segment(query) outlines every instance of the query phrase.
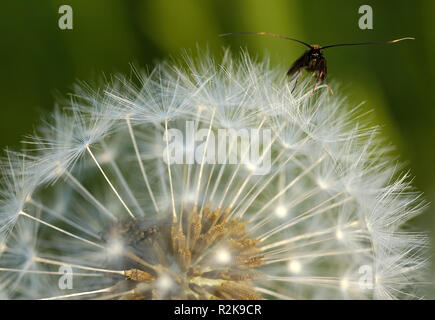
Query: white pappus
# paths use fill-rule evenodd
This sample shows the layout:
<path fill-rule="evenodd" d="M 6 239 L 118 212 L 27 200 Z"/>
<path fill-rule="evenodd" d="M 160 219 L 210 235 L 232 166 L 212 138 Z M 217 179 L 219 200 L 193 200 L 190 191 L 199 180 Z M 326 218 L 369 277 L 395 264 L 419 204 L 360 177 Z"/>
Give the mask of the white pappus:
<path fill-rule="evenodd" d="M 82 83 L 68 102 L 58 108 L 53 115 L 28 142 L 25 153 L 7 152 L 1 166 L 2 178 L 0 193 L 0 298 L 61 299 L 373 299 L 419 298 L 416 292 L 426 260 L 424 253 L 426 236 L 405 229 L 406 222 L 424 210 L 425 203 L 410 185 L 408 174 L 400 174 L 389 156 L 389 146 L 379 137 L 377 128 L 367 126 L 359 108 L 351 108 L 337 95 L 331 96 L 325 86 L 319 86 L 313 96 L 308 81 L 302 81 L 292 94 L 292 84 L 286 84 L 280 69 L 270 67 L 268 61 L 253 61 L 246 52 L 236 59 L 226 52 L 219 64 L 205 52 L 197 60 L 186 58 L 183 67 L 164 62 L 149 74 L 136 73 L 136 80 L 118 76 L 97 91 Z M 218 132 L 239 132 L 244 129 L 269 131 L 270 140 L 251 139 L 245 149 L 237 145 L 241 137 L 220 142 Z M 242 162 L 238 155 L 252 152 L 254 142 L 261 146 L 260 161 L 270 155 L 270 169 L 258 175 L 259 161 Z M 186 141 L 190 130 L 203 133 L 197 144 Z M 194 162 L 179 163 L 171 159 L 177 151 L 184 160 L 193 155 Z M 207 153 L 226 150 L 218 163 Z M 183 139 L 175 144 L 170 132 L 179 132 Z M 59 285 L 68 276 L 71 286 Z M 236 153 L 237 162 L 226 161 Z"/>

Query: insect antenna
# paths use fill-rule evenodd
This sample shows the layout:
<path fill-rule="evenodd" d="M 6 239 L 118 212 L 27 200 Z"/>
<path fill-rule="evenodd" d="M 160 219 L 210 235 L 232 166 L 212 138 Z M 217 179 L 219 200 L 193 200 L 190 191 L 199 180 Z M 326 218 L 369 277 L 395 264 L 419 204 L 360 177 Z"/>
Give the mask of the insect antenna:
<path fill-rule="evenodd" d="M 232 33 L 219 34 L 219 36 L 224 37 L 222 36 L 239 35 L 261 35 L 279 38 L 283 39 L 290 40 L 300 43 L 308 47 L 309 48 L 313 49 L 313 47 L 307 43 L 300 40 L 299 40 L 285 36 L 284 36 L 277 34 L 265 32 L 230 32 Z"/>
<path fill-rule="evenodd" d="M 351 43 L 345 43 L 330 45 L 324 46 L 319 49 L 323 49 L 321 50 L 328 48 L 346 46 L 350 46 L 369 45 L 379 45 L 392 44 L 400 41 L 407 40 L 415 40 L 415 38 L 411 37 L 404 37 L 406 38 L 402 38 L 389 41 L 375 42 L 371 42 Z"/>

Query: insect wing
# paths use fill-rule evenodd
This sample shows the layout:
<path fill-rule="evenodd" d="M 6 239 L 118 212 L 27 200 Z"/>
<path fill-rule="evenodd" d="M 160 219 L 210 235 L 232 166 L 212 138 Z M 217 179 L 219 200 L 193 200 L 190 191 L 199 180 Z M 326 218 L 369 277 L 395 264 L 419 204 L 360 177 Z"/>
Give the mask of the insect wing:
<path fill-rule="evenodd" d="M 297 59 L 289 69 L 287 73 L 287 76 L 291 77 L 292 76 L 298 71 L 303 68 L 306 67 L 307 61 L 307 52 Z"/>

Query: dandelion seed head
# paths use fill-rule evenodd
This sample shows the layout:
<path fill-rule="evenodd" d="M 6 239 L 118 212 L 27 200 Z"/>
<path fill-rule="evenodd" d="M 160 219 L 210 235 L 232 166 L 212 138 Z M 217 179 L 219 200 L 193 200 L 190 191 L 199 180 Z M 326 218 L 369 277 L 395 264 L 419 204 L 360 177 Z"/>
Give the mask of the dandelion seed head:
<path fill-rule="evenodd" d="M 173 63 L 163 63 L 147 75 L 135 70 L 139 82 L 120 75 L 96 90 L 81 82 L 72 98 L 62 104 L 36 133 L 27 139 L 26 153 L 9 152 L 1 162 L 2 181 L 0 192 L 0 298 L 65 298 L 65 293 L 59 286 L 60 266 L 69 266 L 74 270 L 72 298 L 135 299 L 365 299 L 418 298 L 416 287 L 427 259 L 424 252 L 426 237 L 407 228 L 407 221 L 424 211 L 425 203 L 411 185 L 409 175 L 400 173 L 389 157 L 390 148 L 379 139 L 378 128 L 368 126 L 359 112 L 338 95 L 330 96 L 325 86 L 320 85 L 312 96 L 310 80 L 301 81 L 293 92 L 292 83 L 285 83 L 280 68 L 271 68 L 268 61 L 255 61 L 245 52 L 236 60 L 227 51 L 220 63 L 204 52 L 197 61 L 186 55 L 183 68 Z M 270 140 L 251 138 L 245 151 L 238 142 L 249 137 L 250 129 L 270 132 Z M 188 133 L 200 131 L 201 139 L 188 142 Z M 219 129 L 235 134 L 235 139 L 229 134 L 219 141 Z M 226 152 L 219 159 L 215 153 L 223 146 Z M 180 142 L 170 134 L 175 132 L 181 136 Z M 361 276 L 368 285 L 360 288 Z M 249 158 L 257 150 L 261 157 Z M 271 160 L 265 171 L 264 160 Z"/>

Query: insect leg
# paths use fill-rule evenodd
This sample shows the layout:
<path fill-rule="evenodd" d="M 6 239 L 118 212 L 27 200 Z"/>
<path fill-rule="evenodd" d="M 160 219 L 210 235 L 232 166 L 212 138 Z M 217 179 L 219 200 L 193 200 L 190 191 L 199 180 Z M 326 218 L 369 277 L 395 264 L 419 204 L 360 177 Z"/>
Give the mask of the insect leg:
<path fill-rule="evenodd" d="M 293 90 L 292 88 L 291 93 L 293 93 L 296 87 L 298 81 L 302 73 L 302 69 L 301 67 L 298 71 L 294 85 Z"/>
<path fill-rule="evenodd" d="M 327 67 L 326 60 L 325 58 L 322 62 L 322 69 L 323 74 L 319 76 L 323 82 L 327 85 L 331 94 L 332 95 L 333 95 L 333 91 L 328 82 L 327 81 Z"/>
<path fill-rule="evenodd" d="M 331 87 L 327 81 L 326 79 L 325 82 L 328 87 L 331 94 L 332 96 L 334 93 Z"/>
<path fill-rule="evenodd" d="M 321 79 L 323 75 L 323 71 L 321 72 L 319 72 L 321 73 L 317 76 L 316 81 L 314 85 L 313 90 L 311 95 L 313 95 L 315 90 L 316 90 L 317 85 L 320 79 Z"/>

